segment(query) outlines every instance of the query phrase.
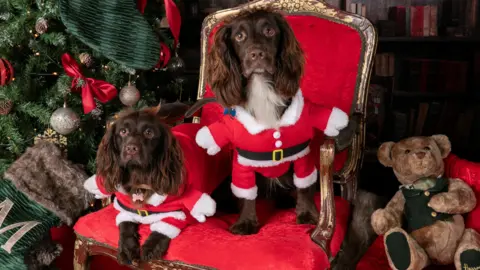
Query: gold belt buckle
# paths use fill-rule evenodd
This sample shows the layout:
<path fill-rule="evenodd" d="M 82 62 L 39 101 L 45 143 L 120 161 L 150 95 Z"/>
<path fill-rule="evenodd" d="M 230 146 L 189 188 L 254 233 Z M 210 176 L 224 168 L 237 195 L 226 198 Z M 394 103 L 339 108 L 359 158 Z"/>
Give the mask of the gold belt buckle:
<path fill-rule="evenodd" d="M 137 210 L 138 215 L 143 216 L 141 217 L 145 216 L 148 216 L 148 211 L 146 210 Z M 144 214 L 145 215 L 142 214 L 143 212 Z"/>
<path fill-rule="evenodd" d="M 283 149 L 276 149 L 278 150 L 274 150 L 272 153 L 272 160 L 275 161 L 281 161 L 283 158 Z M 280 155 L 279 159 L 276 159 L 276 154 L 279 153 L 280 153 Z"/>

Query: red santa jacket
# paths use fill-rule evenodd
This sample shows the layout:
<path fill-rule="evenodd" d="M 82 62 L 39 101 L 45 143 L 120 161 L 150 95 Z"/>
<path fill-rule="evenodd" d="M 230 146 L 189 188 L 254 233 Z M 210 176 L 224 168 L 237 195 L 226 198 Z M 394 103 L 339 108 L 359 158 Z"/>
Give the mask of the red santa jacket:
<path fill-rule="evenodd" d="M 172 128 L 172 132 L 182 148 L 184 156 L 184 164 L 186 168 L 184 181 L 180 195 L 155 194 L 148 199 L 144 207 L 140 211 L 164 212 L 181 211 L 188 213 L 197 220 L 201 222 L 205 221 L 205 216 L 210 216 L 214 214 L 215 210 L 215 202 L 211 199 L 209 195 L 230 173 L 231 155 L 228 151 L 224 151 L 218 156 L 213 157 L 206 154 L 194 141 L 194 137 L 201 126 L 198 124 L 184 124 Z M 105 190 L 102 177 L 94 175 L 84 183 L 84 187 L 99 198 L 107 197 L 111 195 Z M 133 209 L 133 205 L 130 196 L 124 191 L 122 187 L 119 187 L 115 193 L 116 198 L 121 205 Z"/>
<path fill-rule="evenodd" d="M 222 119 L 217 122 L 199 130 L 196 136 L 196 142 L 211 155 L 218 153 L 222 147 L 231 144 L 234 148 L 234 175 L 232 175 L 233 185 L 235 195 L 242 193 L 247 194 L 245 198 L 251 199 L 256 196 L 256 190 L 254 196 L 248 191 L 235 192 L 235 189 L 246 189 L 257 188 L 250 186 L 252 181 L 244 178 L 252 178 L 253 173 L 248 173 L 247 168 L 260 173 L 268 177 L 278 177 L 287 171 L 290 163 L 299 159 L 299 165 L 294 167 L 295 177 L 300 178 L 308 177 L 309 184 L 313 184 L 317 176 L 313 171 L 312 159 L 309 155 L 310 151 L 307 143 L 314 137 L 314 128 L 321 130 L 328 136 L 337 136 L 340 130 L 346 127 L 348 123 L 348 115 L 344 112 L 337 108 L 330 109 L 315 104 L 305 99 L 300 89 L 281 118 L 276 128 L 268 127 L 256 121 L 254 117 L 243 108 L 239 106 L 235 107 L 236 116 L 224 115 Z M 265 158 L 249 158 L 246 152 L 258 156 L 270 156 L 269 161 Z M 236 185 L 235 177 L 240 182 L 244 183 L 242 187 Z M 310 173 L 303 166 L 311 167 Z M 303 171 L 302 175 L 297 174 L 297 171 Z M 287 152 L 295 154 L 286 155 Z"/>

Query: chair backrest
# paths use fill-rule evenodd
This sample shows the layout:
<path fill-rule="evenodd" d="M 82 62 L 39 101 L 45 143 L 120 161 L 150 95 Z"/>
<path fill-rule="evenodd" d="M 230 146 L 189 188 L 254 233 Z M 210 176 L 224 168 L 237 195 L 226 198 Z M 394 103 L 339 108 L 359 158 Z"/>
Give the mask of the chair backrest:
<path fill-rule="evenodd" d="M 364 119 L 366 108 L 367 89 L 374 55 L 377 42 L 376 32 L 371 23 L 363 17 L 345 12 L 332 7 L 321 1 L 309 0 L 257 0 L 237 7 L 216 12 L 205 18 L 202 28 L 200 77 L 198 92 L 198 99 L 214 96 L 205 80 L 206 64 L 206 56 L 214 34 L 222 25 L 222 21 L 227 17 L 238 14 L 242 10 L 247 8 L 272 7 L 283 13 L 292 28 L 304 51 L 306 59 L 305 73 L 301 83 L 301 88 L 305 97 L 316 103 L 329 107 L 335 106 L 351 114 L 361 114 L 360 132 L 355 136 L 352 146 L 343 152 L 336 155 L 335 166 L 335 171 L 343 176 L 347 177 L 357 171 L 361 162 L 364 143 Z M 223 110 L 218 104 L 210 103 L 203 108 L 200 119 L 194 120 L 208 125 L 222 117 Z"/>

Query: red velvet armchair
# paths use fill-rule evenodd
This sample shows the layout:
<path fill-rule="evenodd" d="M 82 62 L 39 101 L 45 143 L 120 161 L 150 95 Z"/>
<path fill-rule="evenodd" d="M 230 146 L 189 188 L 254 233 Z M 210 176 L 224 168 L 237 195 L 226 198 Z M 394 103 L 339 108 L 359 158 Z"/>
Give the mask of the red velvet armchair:
<path fill-rule="evenodd" d="M 200 77 L 198 95 L 199 99 L 213 95 L 205 81 L 205 57 L 213 34 L 222 24 L 222 20 L 228 16 L 238 14 L 242 9 L 252 7 L 272 6 L 282 11 L 288 20 L 306 55 L 306 63 L 305 74 L 301 86 L 304 96 L 319 104 L 329 107 L 338 107 L 359 119 L 357 131 L 345 150 L 335 151 L 335 142 L 319 133 L 310 148 L 319 158 L 317 163 L 320 170 L 320 194 L 316 196 L 317 205 L 321 213 L 318 226 L 296 225 L 294 209 L 276 211 L 266 202 L 258 201 L 257 209 L 259 220 L 262 226 L 258 234 L 246 236 L 234 235 L 228 232 L 228 227 L 237 219 L 237 215 L 227 215 L 220 213 L 203 223 L 188 227 L 172 242 L 164 259 L 146 264 L 132 266 L 139 269 L 280 269 L 325 269 L 329 267 L 329 261 L 339 250 L 345 234 L 349 217 L 349 202 L 354 196 L 356 188 L 356 178 L 361 164 L 364 145 L 364 121 L 366 106 L 367 89 L 377 40 L 376 32 L 371 24 L 364 18 L 335 9 L 321 1 L 311 0 L 257 0 L 236 8 L 219 11 L 208 16 L 204 21 L 202 29 Z M 109 211 L 115 211 L 110 205 L 99 211 L 81 218 L 75 227 L 77 238 L 75 250 L 75 269 L 87 269 L 89 256 L 105 255 L 115 258 L 118 239 L 107 238 L 101 232 L 107 230 L 118 230 L 114 221 L 101 220 L 102 215 Z M 223 110 L 217 103 L 208 103 L 194 120 L 203 124 L 211 124 L 222 116 Z M 333 196 L 333 182 L 342 185 L 342 198 Z"/>
<path fill-rule="evenodd" d="M 459 158 L 452 154 L 445 159 L 445 177 L 458 178 L 463 180 L 471 186 L 476 194 L 477 200 L 478 202 L 480 199 L 480 163 L 470 162 Z M 357 266 L 357 270 L 369 270 L 373 269 L 378 270 L 386 270 L 390 269 L 384 247 L 383 237 L 379 236 L 368 250 Z M 476 208 L 465 217 L 465 224 L 467 228 L 472 228 L 480 232 L 480 204 L 478 204 Z M 455 269 L 454 265 L 442 267 L 437 266 L 433 269 Z"/>

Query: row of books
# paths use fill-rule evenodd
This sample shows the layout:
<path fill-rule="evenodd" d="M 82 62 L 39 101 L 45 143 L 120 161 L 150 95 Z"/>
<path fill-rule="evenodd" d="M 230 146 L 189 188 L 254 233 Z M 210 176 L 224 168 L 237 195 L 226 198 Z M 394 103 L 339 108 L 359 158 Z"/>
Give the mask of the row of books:
<path fill-rule="evenodd" d="M 428 103 L 421 103 L 416 107 L 411 107 L 410 109 L 396 110 L 392 111 L 393 123 L 391 138 L 396 141 L 411 136 L 428 136 L 436 134 L 443 134 L 448 135 L 454 146 L 460 148 L 468 147 L 469 140 L 473 135 L 475 119 L 480 116 L 480 106 L 465 108 L 462 102 L 448 101 L 441 102 L 437 101 Z"/>
<path fill-rule="evenodd" d="M 433 59 L 407 59 L 403 62 L 402 67 L 403 71 L 400 73 L 399 86 L 402 91 L 419 92 L 434 92 L 439 93 L 466 92 L 467 88 L 468 62 L 464 61 L 439 60 Z"/>
<path fill-rule="evenodd" d="M 345 7 L 346 11 L 352 13 L 360 15 L 364 17 L 368 16 L 367 15 L 366 12 L 367 8 L 365 4 L 361 3 L 355 3 L 351 1 L 353 0 L 346 0 L 345 5 Z"/>
<path fill-rule="evenodd" d="M 437 36 L 438 34 L 438 5 L 426 5 L 424 6 L 409 6 L 411 7 L 400 6 L 390 7 L 388 16 L 390 20 L 395 22 L 395 35 L 398 36 Z"/>

